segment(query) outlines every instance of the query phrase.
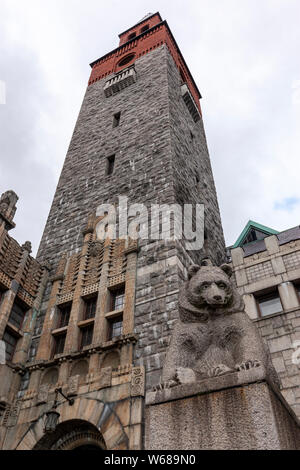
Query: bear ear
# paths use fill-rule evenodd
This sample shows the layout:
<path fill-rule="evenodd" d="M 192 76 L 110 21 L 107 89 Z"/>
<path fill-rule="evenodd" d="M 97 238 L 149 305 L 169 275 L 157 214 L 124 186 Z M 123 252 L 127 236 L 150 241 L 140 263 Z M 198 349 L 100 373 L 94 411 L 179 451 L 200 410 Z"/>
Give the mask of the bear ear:
<path fill-rule="evenodd" d="M 200 266 L 198 265 L 193 265 L 188 268 L 188 277 L 189 281 L 200 269 Z"/>
<path fill-rule="evenodd" d="M 220 268 L 226 273 L 229 278 L 232 276 L 233 272 L 233 271 L 230 265 L 226 264 L 222 264 Z"/>

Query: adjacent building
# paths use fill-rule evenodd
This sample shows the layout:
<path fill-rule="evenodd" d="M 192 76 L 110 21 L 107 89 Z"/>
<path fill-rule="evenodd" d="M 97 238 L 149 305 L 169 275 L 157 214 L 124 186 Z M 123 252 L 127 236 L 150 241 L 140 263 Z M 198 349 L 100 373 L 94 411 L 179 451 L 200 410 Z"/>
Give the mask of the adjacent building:
<path fill-rule="evenodd" d="M 282 383 L 282 393 L 295 412 L 300 418 L 300 230 L 299 226 L 282 232 L 278 232 L 250 220 L 234 246 L 228 250 L 231 257 L 237 287 L 244 299 L 247 313 L 259 328 L 262 335 L 271 352 L 273 363 L 278 373 Z"/>

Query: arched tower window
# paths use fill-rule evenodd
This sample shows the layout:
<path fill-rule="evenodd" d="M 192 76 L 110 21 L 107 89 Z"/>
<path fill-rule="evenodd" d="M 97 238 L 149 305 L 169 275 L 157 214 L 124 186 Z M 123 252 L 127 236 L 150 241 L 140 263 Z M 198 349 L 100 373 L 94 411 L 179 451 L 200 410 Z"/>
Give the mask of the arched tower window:
<path fill-rule="evenodd" d="M 121 62 L 118 63 L 118 67 L 121 67 L 126 65 L 132 61 L 134 59 L 135 55 L 136 54 L 130 54 L 128 55 L 119 61 Z"/>

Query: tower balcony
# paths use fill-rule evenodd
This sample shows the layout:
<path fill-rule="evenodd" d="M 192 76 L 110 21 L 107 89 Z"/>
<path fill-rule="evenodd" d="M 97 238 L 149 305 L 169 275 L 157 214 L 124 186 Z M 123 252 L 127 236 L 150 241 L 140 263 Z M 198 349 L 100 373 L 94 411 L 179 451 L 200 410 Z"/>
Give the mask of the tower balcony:
<path fill-rule="evenodd" d="M 104 87 L 104 92 L 106 97 L 112 96 L 127 87 L 136 82 L 136 72 L 134 66 L 133 66 L 123 69 L 123 70 L 107 81 Z"/>

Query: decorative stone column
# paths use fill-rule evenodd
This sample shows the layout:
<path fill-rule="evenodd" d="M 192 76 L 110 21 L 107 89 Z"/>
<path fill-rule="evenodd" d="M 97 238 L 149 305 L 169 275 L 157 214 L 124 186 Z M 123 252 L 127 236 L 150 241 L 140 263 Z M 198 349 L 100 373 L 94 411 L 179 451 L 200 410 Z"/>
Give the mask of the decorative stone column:
<path fill-rule="evenodd" d="M 245 310 L 248 315 L 251 319 L 257 319 L 259 315 L 258 316 L 258 311 L 257 304 L 255 298 L 253 294 L 245 294 L 244 293 L 243 298 L 245 305 Z"/>
<path fill-rule="evenodd" d="M 289 282 L 285 282 L 278 286 L 280 297 L 284 310 L 287 310 L 299 307 L 299 300 L 293 284 L 293 283 Z"/>

